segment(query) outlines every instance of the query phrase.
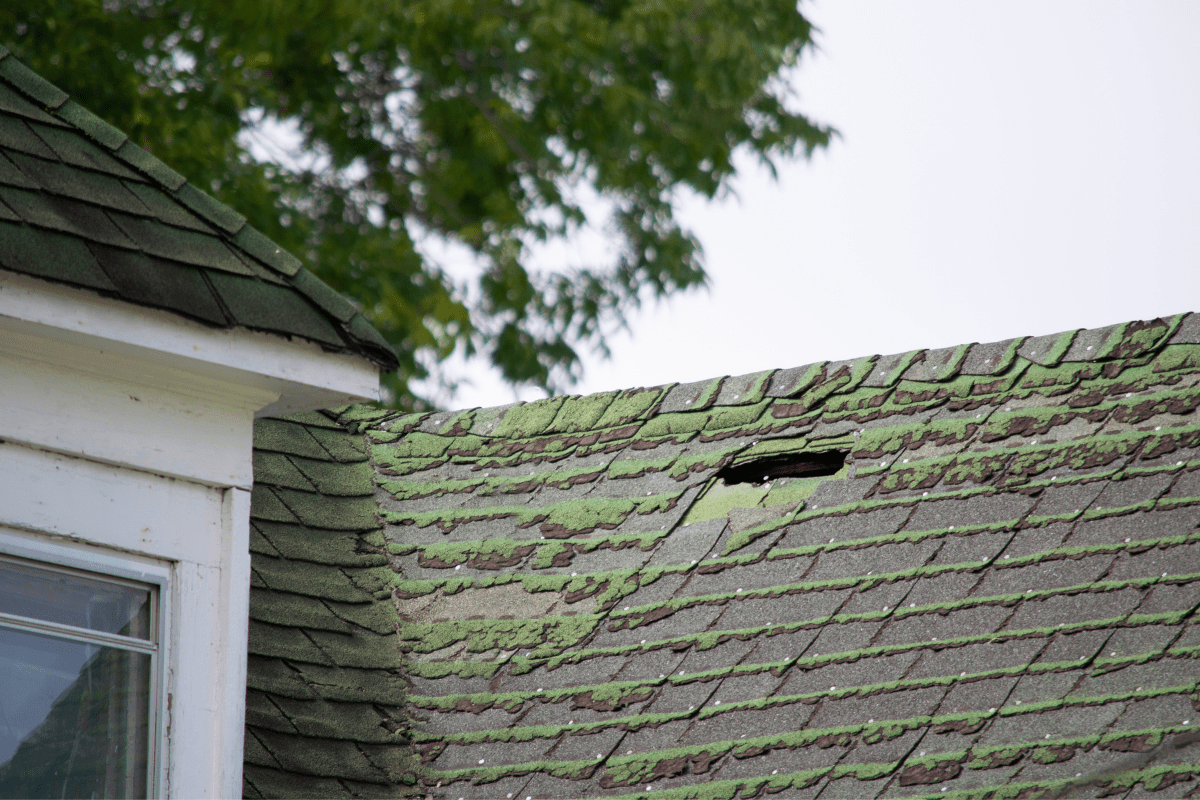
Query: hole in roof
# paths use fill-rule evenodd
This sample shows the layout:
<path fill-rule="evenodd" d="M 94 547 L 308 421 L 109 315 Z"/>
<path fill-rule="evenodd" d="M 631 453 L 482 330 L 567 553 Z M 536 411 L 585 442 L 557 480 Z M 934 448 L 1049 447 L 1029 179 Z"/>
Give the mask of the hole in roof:
<path fill-rule="evenodd" d="M 832 450 L 831 451 L 794 453 L 770 456 L 728 466 L 719 471 L 717 475 L 727 486 L 746 483 L 761 484 L 784 478 L 814 478 L 834 476 L 844 468 L 847 452 Z"/>

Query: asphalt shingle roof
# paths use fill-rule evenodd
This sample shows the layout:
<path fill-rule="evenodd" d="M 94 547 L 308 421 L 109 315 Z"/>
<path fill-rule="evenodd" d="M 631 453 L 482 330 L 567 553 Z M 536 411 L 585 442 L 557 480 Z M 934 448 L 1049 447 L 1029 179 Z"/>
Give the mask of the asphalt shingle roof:
<path fill-rule="evenodd" d="M 383 539 L 376 518 L 369 463 L 363 441 L 317 411 L 255 422 L 255 478 L 251 516 L 251 584 L 244 787 L 245 797 L 397 797 L 408 793 L 415 780 L 415 765 L 406 734 L 405 685 L 396 651 L 396 611 L 391 599 L 392 571 L 388 568 Z"/>
<path fill-rule="evenodd" d="M 1200 416 L 1200 314 L 1046 336 L 822 364 L 707 381 L 448 413 L 408 415 L 360 407 L 341 409 L 339 421 L 365 436 L 401 613 L 400 637 L 425 790 L 446 798 L 654 797 L 986 797 L 1183 795 L 1200 775 Z M 304 512 L 277 489 L 289 520 Z"/>
<path fill-rule="evenodd" d="M 396 354 L 350 302 L 318 279 L 295 258 L 246 223 L 245 218 L 196 187 L 19 62 L 0 45 L 0 268 L 95 291 L 103 295 L 183 315 L 216 327 L 242 327 L 306 339 L 331 351 L 358 354 L 390 372 L 397 364 Z"/>

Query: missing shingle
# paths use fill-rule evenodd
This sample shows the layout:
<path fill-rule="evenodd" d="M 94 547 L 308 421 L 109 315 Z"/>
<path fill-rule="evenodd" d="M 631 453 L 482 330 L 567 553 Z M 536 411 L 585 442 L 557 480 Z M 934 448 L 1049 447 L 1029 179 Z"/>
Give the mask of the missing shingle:
<path fill-rule="evenodd" d="M 716 475 L 727 485 L 750 483 L 761 484 L 783 478 L 809 478 L 833 476 L 843 468 L 848 453 L 831 449 L 831 451 L 794 453 L 765 457 L 725 467 Z"/>

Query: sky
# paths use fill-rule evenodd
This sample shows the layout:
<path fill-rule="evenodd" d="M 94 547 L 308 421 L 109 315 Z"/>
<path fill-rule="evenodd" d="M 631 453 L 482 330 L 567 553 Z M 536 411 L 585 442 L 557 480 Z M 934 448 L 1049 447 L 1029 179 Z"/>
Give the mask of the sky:
<path fill-rule="evenodd" d="M 646 307 L 630 316 L 630 331 L 611 338 L 611 360 L 587 355 L 577 393 L 684 382 L 837 359 L 1043 334 L 1200 310 L 1200 46 L 1200 2 L 1177 0 L 969 3 L 934 0 L 826 0 L 802 3 L 801 10 L 819 27 L 818 46 L 788 77 L 797 109 L 840 130 L 840 139 L 812 159 L 783 163 L 776 182 L 752 162 L 742 162 L 732 196 L 718 203 L 683 196 L 677 215 L 703 243 L 710 288 Z M 467 381 L 447 403 L 452 408 L 499 405 L 544 396 L 537 390 L 514 391 L 480 365 L 454 366 Z M 591 242 L 574 243 L 575 257 L 586 261 Z"/>

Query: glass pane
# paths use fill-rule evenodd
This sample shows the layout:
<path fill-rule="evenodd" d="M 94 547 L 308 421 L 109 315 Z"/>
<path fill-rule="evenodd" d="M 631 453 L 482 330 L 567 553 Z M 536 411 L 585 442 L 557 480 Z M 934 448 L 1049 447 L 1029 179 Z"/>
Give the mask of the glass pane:
<path fill-rule="evenodd" d="M 149 720 L 150 655 L 0 628 L 0 798 L 98 797 L 137 798 L 146 797 Z"/>
<path fill-rule="evenodd" d="M 151 589 L 121 585 L 92 579 L 78 575 L 41 569 L 21 563 L 0 560 L 0 611 L 27 617 L 99 631 L 150 640 L 150 623 Z"/>

